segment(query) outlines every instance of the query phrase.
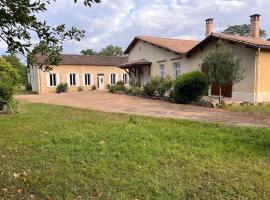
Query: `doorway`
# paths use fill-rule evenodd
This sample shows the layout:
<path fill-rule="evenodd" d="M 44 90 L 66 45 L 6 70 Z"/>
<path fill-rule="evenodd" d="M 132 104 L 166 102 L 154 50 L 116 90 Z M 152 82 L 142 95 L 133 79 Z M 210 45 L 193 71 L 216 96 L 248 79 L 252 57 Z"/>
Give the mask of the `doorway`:
<path fill-rule="evenodd" d="M 102 90 L 103 88 L 104 90 L 104 74 L 99 74 L 97 78 L 98 80 L 97 81 L 98 85 L 98 89 Z"/>

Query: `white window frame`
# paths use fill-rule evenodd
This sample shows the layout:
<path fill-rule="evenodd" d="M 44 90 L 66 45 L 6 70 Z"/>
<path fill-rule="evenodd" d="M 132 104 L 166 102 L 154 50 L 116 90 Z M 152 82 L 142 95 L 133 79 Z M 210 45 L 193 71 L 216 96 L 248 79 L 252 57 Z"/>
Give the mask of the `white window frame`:
<path fill-rule="evenodd" d="M 128 84 L 128 74 L 124 74 L 123 73 L 122 78 L 124 84 Z"/>
<path fill-rule="evenodd" d="M 84 85 L 86 86 L 90 86 L 91 84 L 92 79 L 91 81 L 92 78 L 90 73 L 86 73 L 85 75 L 84 73 Z"/>
<path fill-rule="evenodd" d="M 159 74 L 161 78 L 164 78 L 165 76 L 165 64 L 160 64 L 159 67 Z"/>
<path fill-rule="evenodd" d="M 76 73 L 70 73 L 69 76 L 69 85 L 72 86 L 76 86 L 77 85 L 76 82 L 76 76 L 77 78 Z"/>
<path fill-rule="evenodd" d="M 49 86 L 52 87 L 56 87 L 57 85 L 57 74 L 55 73 L 50 73 L 49 76 Z"/>
<path fill-rule="evenodd" d="M 116 83 L 116 75 L 117 74 L 114 73 L 110 74 L 110 83 L 111 85 L 115 85 Z"/>
<path fill-rule="evenodd" d="M 174 79 L 175 77 L 175 79 L 181 75 L 181 63 L 180 62 L 177 62 L 173 63 Z"/>

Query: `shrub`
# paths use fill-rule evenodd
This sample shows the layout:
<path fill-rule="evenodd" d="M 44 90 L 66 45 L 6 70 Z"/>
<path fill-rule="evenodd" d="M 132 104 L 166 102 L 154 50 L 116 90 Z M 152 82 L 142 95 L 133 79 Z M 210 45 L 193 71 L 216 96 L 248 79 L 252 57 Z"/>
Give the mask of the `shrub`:
<path fill-rule="evenodd" d="M 205 94 L 206 94 L 208 89 L 209 83 L 207 75 L 203 73 L 198 71 L 188 73 L 184 74 L 177 78 L 173 87 L 173 89 L 172 96 L 174 101 L 178 103 L 189 103 L 193 101 L 195 101 L 199 99 Z"/>
<path fill-rule="evenodd" d="M 78 92 L 83 92 L 84 91 L 83 87 L 78 87 Z"/>
<path fill-rule="evenodd" d="M 68 87 L 67 83 L 61 83 L 57 86 L 56 91 L 58 93 L 64 93 L 68 91 Z"/>
<path fill-rule="evenodd" d="M 129 81 L 129 85 L 132 87 L 141 87 L 140 83 L 135 79 L 130 79 Z"/>
<path fill-rule="evenodd" d="M 110 84 L 107 84 L 106 88 L 109 90 L 111 86 Z"/>
<path fill-rule="evenodd" d="M 120 81 L 115 84 L 117 85 L 114 85 L 110 86 L 109 92 L 115 93 L 118 92 L 126 92 L 127 90 L 127 89 L 122 81 Z"/>
<path fill-rule="evenodd" d="M 27 83 L 25 86 L 25 90 L 30 91 L 32 91 L 32 88 L 31 83 Z"/>
<path fill-rule="evenodd" d="M 92 88 L 93 91 L 96 90 L 96 85 L 93 85 Z"/>
<path fill-rule="evenodd" d="M 144 94 L 147 96 L 154 96 L 163 97 L 167 91 L 169 93 L 173 85 L 173 83 L 172 79 L 168 76 L 164 77 L 164 78 L 156 76 L 156 77 L 151 78 L 151 79 L 148 83 L 144 85 Z"/>
<path fill-rule="evenodd" d="M 18 113 L 19 111 L 19 104 L 16 100 L 12 99 L 10 101 L 6 103 L 3 107 L 3 113 L 8 114 Z"/>
<path fill-rule="evenodd" d="M 131 94 L 135 96 L 139 96 L 144 95 L 144 90 L 142 88 L 138 87 L 134 87 L 132 88 L 131 89 Z"/>

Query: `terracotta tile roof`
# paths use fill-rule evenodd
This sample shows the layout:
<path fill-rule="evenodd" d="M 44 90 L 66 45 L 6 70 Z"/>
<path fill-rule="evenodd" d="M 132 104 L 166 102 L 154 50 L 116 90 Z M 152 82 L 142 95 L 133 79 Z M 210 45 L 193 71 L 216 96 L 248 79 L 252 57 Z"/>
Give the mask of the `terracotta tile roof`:
<path fill-rule="evenodd" d="M 192 48 L 199 43 L 199 41 L 189 40 L 175 39 L 163 38 L 144 36 L 138 36 L 134 38 L 134 39 L 125 51 L 124 53 L 126 54 L 130 53 L 129 52 L 136 43 L 140 40 L 165 49 L 179 54 L 183 54 L 187 52 Z"/>
<path fill-rule="evenodd" d="M 256 38 L 248 36 L 241 36 L 228 34 L 220 33 L 212 33 L 212 34 L 199 43 L 187 52 L 187 56 L 191 55 L 194 52 L 199 48 L 203 46 L 209 42 L 213 39 L 222 39 L 237 43 L 246 45 L 251 47 L 260 48 L 269 48 L 270 50 L 270 41 L 265 40 L 260 38 Z"/>
<path fill-rule="evenodd" d="M 128 58 L 125 56 L 85 56 L 81 55 L 65 54 L 61 54 L 60 58 L 61 58 L 60 64 L 58 65 L 83 65 L 102 66 L 117 66 L 124 63 L 128 62 Z M 38 63 L 41 64 L 45 60 L 46 56 L 39 55 L 37 59 Z"/>
<path fill-rule="evenodd" d="M 139 60 L 135 60 L 119 65 L 119 67 L 124 69 L 126 68 L 135 67 L 139 67 L 143 66 L 150 65 L 153 63 L 149 61 L 144 58 Z"/>
<path fill-rule="evenodd" d="M 243 36 L 233 35 L 221 33 L 213 33 L 212 36 L 215 37 L 224 39 L 232 41 L 241 43 L 258 47 L 265 47 L 270 48 L 270 41 L 268 41 L 264 39 L 251 37 L 249 36 Z"/>

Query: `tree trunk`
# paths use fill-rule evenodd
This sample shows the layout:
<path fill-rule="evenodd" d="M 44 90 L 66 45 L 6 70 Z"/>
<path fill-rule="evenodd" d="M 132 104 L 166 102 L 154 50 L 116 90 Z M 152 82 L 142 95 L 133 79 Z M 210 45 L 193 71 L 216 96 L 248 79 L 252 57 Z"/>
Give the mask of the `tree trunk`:
<path fill-rule="evenodd" d="M 221 103 L 221 102 L 222 98 L 221 100 L 222 94 L 222 86 L 223 85 L 219 84 L 219 103 Z"/>

